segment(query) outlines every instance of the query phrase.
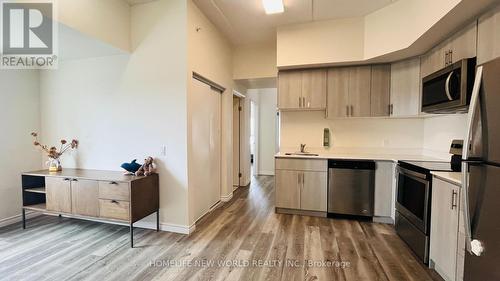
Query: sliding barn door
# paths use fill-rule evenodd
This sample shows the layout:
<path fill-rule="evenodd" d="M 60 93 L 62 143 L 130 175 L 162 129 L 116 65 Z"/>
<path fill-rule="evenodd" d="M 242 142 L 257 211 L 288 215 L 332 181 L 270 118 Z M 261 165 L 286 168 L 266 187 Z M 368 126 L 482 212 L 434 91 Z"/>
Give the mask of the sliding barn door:
<path fill-rule="evenodd" d="M 206 84 L 193 78 L 193 85 L 190 99 L 191 129 L 191 149 L 190 166 L 192 170 L 190 180 L 192 184 L 194 200 L 194 218 L 199 218 L 211 209 L 210 208 L 220 201 L 221 149 L 221 94 Z"/>

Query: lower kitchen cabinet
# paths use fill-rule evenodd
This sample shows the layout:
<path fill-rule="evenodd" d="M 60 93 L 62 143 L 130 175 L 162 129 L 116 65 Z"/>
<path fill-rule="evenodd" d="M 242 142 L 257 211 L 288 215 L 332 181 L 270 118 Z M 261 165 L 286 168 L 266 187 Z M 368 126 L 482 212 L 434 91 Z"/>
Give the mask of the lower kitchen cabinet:
<path fill-rule="evenodd" d="M 306 171 L 302 173 L 302 185 L 300 191 L 300 209 L 305 210 L 312 211 L 316 211 L 327 212 L 327 172 L 316 172 Z"/>
<path fill-rule="evenodd" d="M 326 213 L 327 209 L 327 160 L 309 159 L 277 158 L 276 161 L 275 181 L 276 187 L 275 193 L 276 201 L 276 208 L 298 210 L 303 211 L 322 212 Z"/>
<path fill-rule="evenodd" d="M 276 194 L 276 207 L 281 208 L 300 209 L 300 194 L 301 180 L 299 176 L 299 172 L 291 170 L 276 170 L 275 174 Z"/>
<path fill-rule="evenodd" d="M 451 281 L 455 281 L 457 276 L 457 265 L 459 229 L 459 217 L 460 187 L 435 177 L 433 179 L 432 195 L 430 245 L 430 267 L 435 269 L 444 280 Z"/>

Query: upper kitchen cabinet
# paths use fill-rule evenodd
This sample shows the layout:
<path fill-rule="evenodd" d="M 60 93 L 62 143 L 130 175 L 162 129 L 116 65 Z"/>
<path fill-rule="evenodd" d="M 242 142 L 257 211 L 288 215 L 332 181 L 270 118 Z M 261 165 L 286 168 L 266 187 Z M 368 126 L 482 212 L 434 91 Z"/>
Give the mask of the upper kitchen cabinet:
<path fill-rule="evenodd" d="M 371 71 L 371 94 L 370 98 L 371 108 L 371 116 L 377 117 L 384 116 L 389 116 L 391 111 L 390 104 L 391 69 L 391 65 L 387 64 L 388 65 L 376 65 L 372 66 Z"/>
<path fill-rule="evenodd" d="M 326 107 L 326 75 L 327 77 L 326 70 L 320 69 L 316 69 L 312 70 L 288 71 L 283 71 L 279 73 L 278 84 L 278 108 L 281 110 L 324 110 Z"/>
<path fill-rule="evenodd" d="M 420 114 L 420 88 L 421 84 L 420 69 L 420 59 L 416 58 L 393 63 L 391 66 L 391 76 L 390 80 L 391 94 L 391 104 L 390 106 L 391 116 L 397 117 L 416 116 Z"/>
<path fill-rule="evenodd" d="M 455 62 L 468 58 L 475 57 L 477 48 L 477 23 L 476 20 L 440 44 L 421 57 L 421 76 L 422 78 L 447 66 Z"/>
<path fill-rule="evenodd" d="M 477 64 L 482 64 L 489 61 L 494 59 L 500 56 L 500 6 L 497 6 L 496 8 L 488 12 L 479 19 L 478 24 L 478 35 Z"/>
<path fill-rule="evenodd" d="M 327 81 L 327 71 L 324 69 L 316 69 L 314 70 L 306 70 L 302 71 L 302 90 L 303 106 L 307 109 L 326 109 Z"/>
<path fill-rule="evenodd" d="M 302 71 L 287 71 L 285 72 L 279 72 L 278 81 L 278 109 L 298 109 L 302 107 Z"/>
<path fill-rule="evenodd" d="M 327 116 L 330 118 L 337 118 L 348 117 L 350 109 L 349 108 L 349 68 L 345 67 L 338 68 L 333 68 L 328 70 L 327 105 Z"/>
<path fill-rule="evenodd" d="M 350 106 L 349 115 L 352 117 L 369 117 L 371 112 L 370 100 L 371 82 L 371 66 L 360 66 L 349 68 L 349 98 Z"/>

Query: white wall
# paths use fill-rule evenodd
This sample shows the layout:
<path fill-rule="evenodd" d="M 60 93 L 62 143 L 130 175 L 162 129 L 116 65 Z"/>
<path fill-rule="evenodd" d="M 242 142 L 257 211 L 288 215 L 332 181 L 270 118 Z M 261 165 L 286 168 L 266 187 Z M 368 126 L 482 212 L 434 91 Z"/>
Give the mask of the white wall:
<path fill-rule="evenodd" d="M 258 149 L 257 153 L 258 169 L 257 173 L 260 175 L 274 175 L 274 156 L 277 152 L 276 145 L 277 124 L 276 120 L 277 116 L 277 88 L 268 88 L 266 89 L 251 89 L 247 91 L 247 95 L 248 99 L 253 100 L 258 105 Z"/>
<path fill-rule="evenodd" d="M 188 52 L 188 68 L 186 72 L 188 81 L 188 134 L 190 134 L 191 130 L 189 121 L 190 115 L 190 104 L 197 101 L 190 99 L 190 95 L 192 83 L 192 72 L 195 72 L 226 88 L 226 91 L 222 94 L 221 105 L 222 110 L 221 139 L 222 154 L 221 157 L 221 197 L 228 198 L 232 196 L 233 189 L 232 184 L 233 164 L 232 153 L 233 149 L 232 120 L 233 101 L 232 58 L 232 46 L 226 39 L 206 17 L 191 0 L 187 1 L 188 12 L 187 16 Z M 190 224 L 194 223 L 197 217 L 191 215 L 195 211 L 191 211 L 189 216 Z M 192 141 L 190 136 L 188 135 L 188 147 L 199 144 Z M 195 156 L 188 150 L 190 161 L 196 161 Z M 197 176 L 193 174 L 189 174 L 189 178 Z M 192 195 L 189 202 L 193 202 Z M 191 203 L 189 207 L 193 207 Z"/>
<path fill-rule="evenodd" d="M 2 133 L 0 135 L 0 158 L 2 161 L 0 172 L 0 219 L 0 225 L 12 222 L 20 219 L 22 202 L 21 191 L 21 173 L 41 168 L 41 159 L 40 154 L 33 145 L 30 133 L 34 131 L 39 131 L 39 118 L 40 114 L 39 107 L 39 79 L 37 71 L 19 70 L 0 70 L 0 91 L 1 95 L 0 110 L 0 128 Z"/>
<path fill-rule="evenodd" d="M 362 60 L 364 56 L 364 18 L 351 18 L 349 19 L 343 19 L 313 22 L 309 23 L 283 26 L 277 27 L 277 66 L 281 67 L 314 64 L 325 64 L 335 62 Z"/>
<path fill-rule="evenodd" d="M 459 139 L 463 140 L 465 138 L 467 123 L 467 114 L 456 114 L 458 115 L 441 116 L 424 119 L 424 149 L 426 154 L 437 155 L 440 157 L 449 158 L 450 156 L 449 151 L 452 139 Z"/>
<path fill-rule="evenodd" d="M 70 138 L 74 137 L 80 140 L 79 150 L 63 158 L 63 167 L 73 167 L 93 169 L 120 170 L 120 163 L 136 158 L 140 160 L 149 155 L 156 157 L 160 176 L 160 219 L 163 228 L 168 230 L 185 231 L 188 224 L 187 137 L 187 83 L 186 79 L 187 65 L 186 60 L 187 56 L 186 19 L 187 9 L 185 1 L 163 0 L 133 7 L 131 15 L 131 34 L 135 52 L 130 55 L 124 55 L 60 62 L 58 71 L 44 71 L 40 76 L 41 106 L 41 121 L 42 141 L 55 144 L 61 137 Z M 166 157 L 160 156 L 163 144 L 167 147 Z"/>
<path fill-rule="evenodd" d="M 324 112 L 315 111 L 317 112 L 281 112 L 281 125 L 280 150 L 287 150 L 298 151 L 300 143 L 305 143 L 310 150 L 314 151 L 323 150 L 323 132 L 324 128 L 329 128 L 331 135 L 331 148 L 383 148 L 398 149 L 421 150 L 423 146 L 423 137 L 424 121 L 421 119 L 375 119 L 363 118 L 326 120 Z"/>
<path fill-rule="evenodd" d="M 58 9 L 58 17 L 60 22 L 72 28 L 90 36 L 105 42 L 113 46 L 126 51 L 130 51 L 130 40 L 131 36 L 130 32 L 131 22 L 131 8 L 124 0 L 108 0 L 104 1 L 100 0 L 59 0 L 55 2 Z M 148 21 L 148 18 L 143 19 Z"/>
<path fill-rule="evenodd" d="M 277 73 L 278 71 L 276 66 L 277 60 L 276 42 L 274 40 L 273 42 L 248 45 L 237 46 L 234 48 L 233 59 L 233 79 L 252 79 L 272 77 L 277 77 Z"/>

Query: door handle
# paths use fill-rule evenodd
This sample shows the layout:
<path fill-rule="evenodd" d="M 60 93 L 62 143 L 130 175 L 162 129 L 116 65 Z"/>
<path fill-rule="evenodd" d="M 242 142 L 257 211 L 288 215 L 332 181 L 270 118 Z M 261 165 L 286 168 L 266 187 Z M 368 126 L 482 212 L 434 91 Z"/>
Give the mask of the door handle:
<path fill-rule="evenodd" d="M 350 106 L 346 105 L 346 115 L 348 118 L 349 114 L 349 107 Z"/>
<path fill-rule="evenodd" d="M 116 204 L 118 204 L 118 201 L 114 200 L 111 200 L 111 203 Z"/>
<path fill-rule="evenodd" d="M 456 196 L 457 198 L 457 191 L 453 190 L 452 189 L 451 205 L 451 210 L 452 210 L 457 207 Z"/>
<path fill-rule="evenodd" d="M 73 178 L 75 179 L 71 179 L 71 181 L 77 182 L 79 180 L 77 179 Z"/>
<path fill-rule="evenodd" d="M 350 113 L 352 117 L 354 114 L 354 108 L 352 104 L 351 106 L 351 112 Z"/>
<path fill-rule="evenodd" d="M 451 97 L 450 90 L 450 81 L 452 76 L 454 72 L 453 70 L 448 76 L 446 80 L 445 88 L 445 92 L 449 100 L 451 101 L 454 99 Z"/>
<path fill-rule="evenodd" d="M 111 185 L 118 185 L 118 183 L 114 181 L 110 182 Z"/>
<path fill-rule="evenodd" d="M 65 178 L 62 180 L 66 181 L 70 181 L 70 178 Z"/>
<path fill-rule="evenodd" d="M 302 100 L 299 96 L 299 108 L 302 107 Z"/>
<path fill-rule="evenodd" d="M 453 62 L 453 50 L 450 50 L 449 53 L 449 64 L 452 64 Z"/>

